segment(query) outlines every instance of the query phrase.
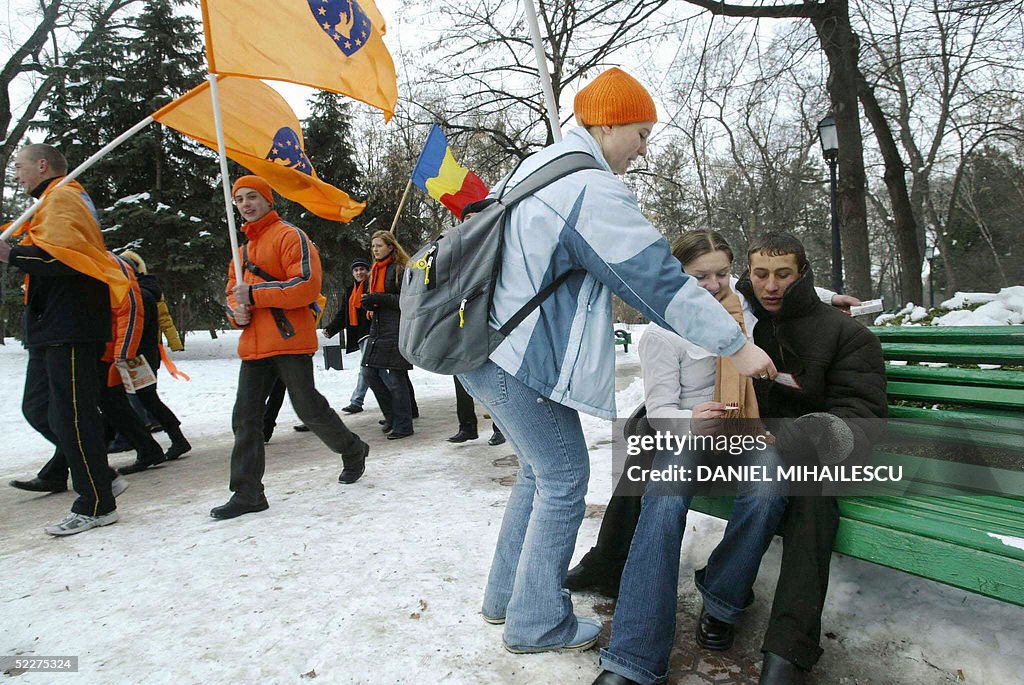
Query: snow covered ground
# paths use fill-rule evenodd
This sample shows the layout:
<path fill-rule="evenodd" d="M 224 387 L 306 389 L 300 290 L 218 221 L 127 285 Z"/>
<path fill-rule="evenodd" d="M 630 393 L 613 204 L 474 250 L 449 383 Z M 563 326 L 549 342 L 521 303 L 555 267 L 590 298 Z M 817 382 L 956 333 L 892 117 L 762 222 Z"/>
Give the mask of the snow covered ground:
<path fill-rule="evenodd" d="M 236 380 L 235 335 L 229 332 L 215 341 L 192 335 L 176 361 L 193 379 L 188 384 L 163 376 L 160 394 L 178 414 L 195 448 L 188 459 L 129 477 L 132 486 L 119 498 L 120 523 L 66 539 L 48 538 L 41 527 L 62 517 L 72 500 L 69 494 L 37 496 L 0 486 L 0 655 L 79 656 L 79 674 L 25 673 L 18 683 L 309 683 L 590 683 L 598 673 L 597 654 L 512 656 L 501 648 L 501 628 L 484 623 L 477 610 L 515 463 L 509 449 L 478 441 L 455 446 L 443 440 L 457 428 L 451 379 L 417 370 L 412 374 L 422 412 L 413 438 L 388 442 L 379 432 L 377 411 L 364 411 L 346 422 L 372 445 L 366 476 L 352 487 L 336 483 L 341 461 L 309 434 L 292 432 L 294 415 L 287 401 L 269 450 L 266 482 L 270 511 L 230 521 L 213 521 L 207 511 L 227 499 L 230 416 Z M 1001 685 L 1020 683 L 1024 665 L 1024 609 L 837 555 L 824 625 L 828 634 L 817 683 L 979 683 Z M 4 436 L 0 480 L 32 476 L 52 450 L 21 418 L 20 403 L 26 354 L 15 340 L 0 349 L 0 430 Z M 592 457 L 590 512 L 581 529 L 576 559 L 593 543 L 611 488 L 610 422 L 583 417 Z M 691 577 L 717 541 L 724 523 L 692 513 L 682 561 L 680 631 L 691 635 L 697 611 Z M 755 590 L 758 600 L 744 624 L 738 647 L 755 657 L 779 565 L 779 541 L 768 552 Z M 355 358 L 347 356 L 345 371 L 326 371 L 318 354 L 316 383 L 337 408 L 346 404 L 354 379 Z M 628 413 L 642 397 L 635 346 L 628 355 L 618 351 L 620 414 Z M 575 599 L 578 613 L 610 619 L 609 606 L 601 598 L 583 594 Z M 693 649 L 692 640 L 683 634 L 676 649 Z M 115 467 L 133 457 L 114 455 Z"/>

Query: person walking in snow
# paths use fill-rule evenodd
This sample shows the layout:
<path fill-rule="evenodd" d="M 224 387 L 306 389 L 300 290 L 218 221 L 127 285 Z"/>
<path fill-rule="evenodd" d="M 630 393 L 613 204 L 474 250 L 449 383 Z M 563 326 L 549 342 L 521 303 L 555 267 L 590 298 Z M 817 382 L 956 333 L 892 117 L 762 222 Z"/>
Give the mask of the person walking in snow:
<path fill-rule="evenodd" d="M 263 422 L 266 401 L 276 375 L 283 381 L 300 420 L 343 460 L 344 467 L 338 479 L 343 484 L 355 483 L 364 473 L 369 446 L 348 429 L 320 392 L 315 389 L 311 356 L 317 349 L 315 304 L 320 293 L 322 273 L 318 249 L 302 230 L 282 220 L 274 208 L 274 195 L 269 183 L 257 175 L 239 177 L 232 189 L 235 206 L 245 221 L 241 229 L 249 241 L 239 249 L 243 266 L 243 282 L 237 282 L 232 264 L 226 288 L 231 322 L 242 329 L 238 347 L 241 364 L 232 421 L 235 440 L 231 456 L 230 501 L 211 510 L 212 518 L 227 519 L 269 508 L 262 481 L 265 465 Z"/>

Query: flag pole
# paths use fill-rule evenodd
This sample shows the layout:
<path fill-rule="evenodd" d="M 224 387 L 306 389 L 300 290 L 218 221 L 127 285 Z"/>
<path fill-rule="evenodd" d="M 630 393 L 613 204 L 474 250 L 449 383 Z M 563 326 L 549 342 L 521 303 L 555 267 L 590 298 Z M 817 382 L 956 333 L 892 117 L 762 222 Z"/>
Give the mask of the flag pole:
<path fill-rule="evenodd" d="M 398 223 L 400 214 L 405 204 L 413 183 L 410 177 L 401 199 L 392 224 L 390 229 L 391 235 L 396 235 L 395 231 Z"/>
<path fill-rule="evenodd" d="M 125 141 L 154 121 L 151 115 L 139 122 L 110 142 L 61 179 L 55 187 L 63 186 L 76 178 L 83 173 Z M 37 200 L 20 215 L 0 236 L 0 240 L 6 240 L 29 219 L 35 214 L 41 202 Z"/>
<path fill-rule="evenodd" d="M 547 62 L 543 47 L 536 11 L 532 0 L 524 0 L 523 4 L 531 33 L 540 80 L 546 104 L 547 113 L 552 133 L 553 141 L 558 142 L 562 140 L 557 104 L 555 100 L 550 73 L 547 66 Z"/>
<path fill-rule="evenodd" d="M 217 74 L 210 73 L 206 76 L 210 84 L 210 88 L 218 149 L 224 198 L 229 232 L 229 237 L 236 280 L 238 284 L 244 283 L 238 245 L 236 226 L 229 182 L 229 173 L 225 149 L 224 132 L 218 95 Z"/>

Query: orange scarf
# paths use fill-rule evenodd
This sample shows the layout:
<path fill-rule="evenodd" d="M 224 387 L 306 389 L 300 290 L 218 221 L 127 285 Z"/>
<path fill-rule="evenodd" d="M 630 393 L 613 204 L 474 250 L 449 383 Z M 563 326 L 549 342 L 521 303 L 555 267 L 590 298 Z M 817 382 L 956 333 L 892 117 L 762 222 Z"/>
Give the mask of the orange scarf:
<path fill-rule="evenodd" d="M 362 281 L 358 282 L 353 285 L 352 291 L 348 300 L 348 322 L 350 326 L 358 326 L 358 317 L 357 310 L 362 307 L 360 303 L 366 284 L 366 278 Z"/>
<path fill-rule="evenodd" d="M 714 400 L 729 406 L 735 406 L 739 409 L 726 412 L 724 418 L 759 419 L 759 409 L 751 378 L 741 376 L 729 358 L 719 356 L 716 361 L 716 378 Z M 733 291 L 720 302 L 739 325 L 741 330 L 746 335 L 742 306 L 738 295 Z"/>
<path fill-rule="evenodd" d="M 372 266 L 370 277 L 370 293 L 381 293 L 385 292 L 387 267 L 393 262 L 393 255 L 390 255 L 383 260 L 377 261 Z"/>

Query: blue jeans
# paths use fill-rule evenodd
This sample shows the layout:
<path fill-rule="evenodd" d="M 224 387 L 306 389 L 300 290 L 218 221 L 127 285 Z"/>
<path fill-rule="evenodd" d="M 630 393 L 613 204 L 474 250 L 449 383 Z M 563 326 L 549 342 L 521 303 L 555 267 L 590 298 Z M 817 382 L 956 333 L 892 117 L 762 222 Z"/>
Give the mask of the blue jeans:
<path fill-rule="evenodd" d="M 362 407 L 364 403 L 366 394 L 368 387 L 362 368 L 360 368 L 357 377 L 357 382 L 350 399 L 350 404 L 355 406 Z M 370 338 L 366 335 L 358 344 L 360 352 L 360 360 L 365 355 L 366 347 Z"/>
<path fill-rule="evenodd" d="M 641 514 L 623 574 L 613 622 L 611 643 L 601 653 L 601 667 L 645 685 L 665 682 L 668 674 L 669 659 L 674 641 L 681 545 L 685 530 L 687 513 L 693 496 L 675 484 L 676 494 L 665 494 L 666 483 L 652 483 L 643 498 Z M 723 622 L 734 623 L 753 600 L 752 587 L 762 559 L 786 508 L 786 483 L 773 482 L 745 482 L 738 487 L 734 508 L 722 540 L 712 553 L 705 567 L 695 573 L 696 587 L 702 595 L 707 613 Z M 744 463 L 764 466 L 772 477 L 783 462 L 773 446 L 746 453 Z M 669 464 L 679 463 L 679 458 L 663 452 L 655 460 L 655 469 L 663 469 Z"/>
<path fill-rule="evenodd" d="M 584 500 L 589 478 L 589 456 L 577 412 L 536 392 L 490 361 L 482 367 L 459 377 L 467 391 L 483 404 L 518 456 L 520 469 L 507 504 L 485 591 L 482 610 L 486 617 L 505 617 L 504 643 L 513 648 L 560 647 L 572 639 L 578 627 L 569 592 L 562 588 L 586 506 Z"/>

